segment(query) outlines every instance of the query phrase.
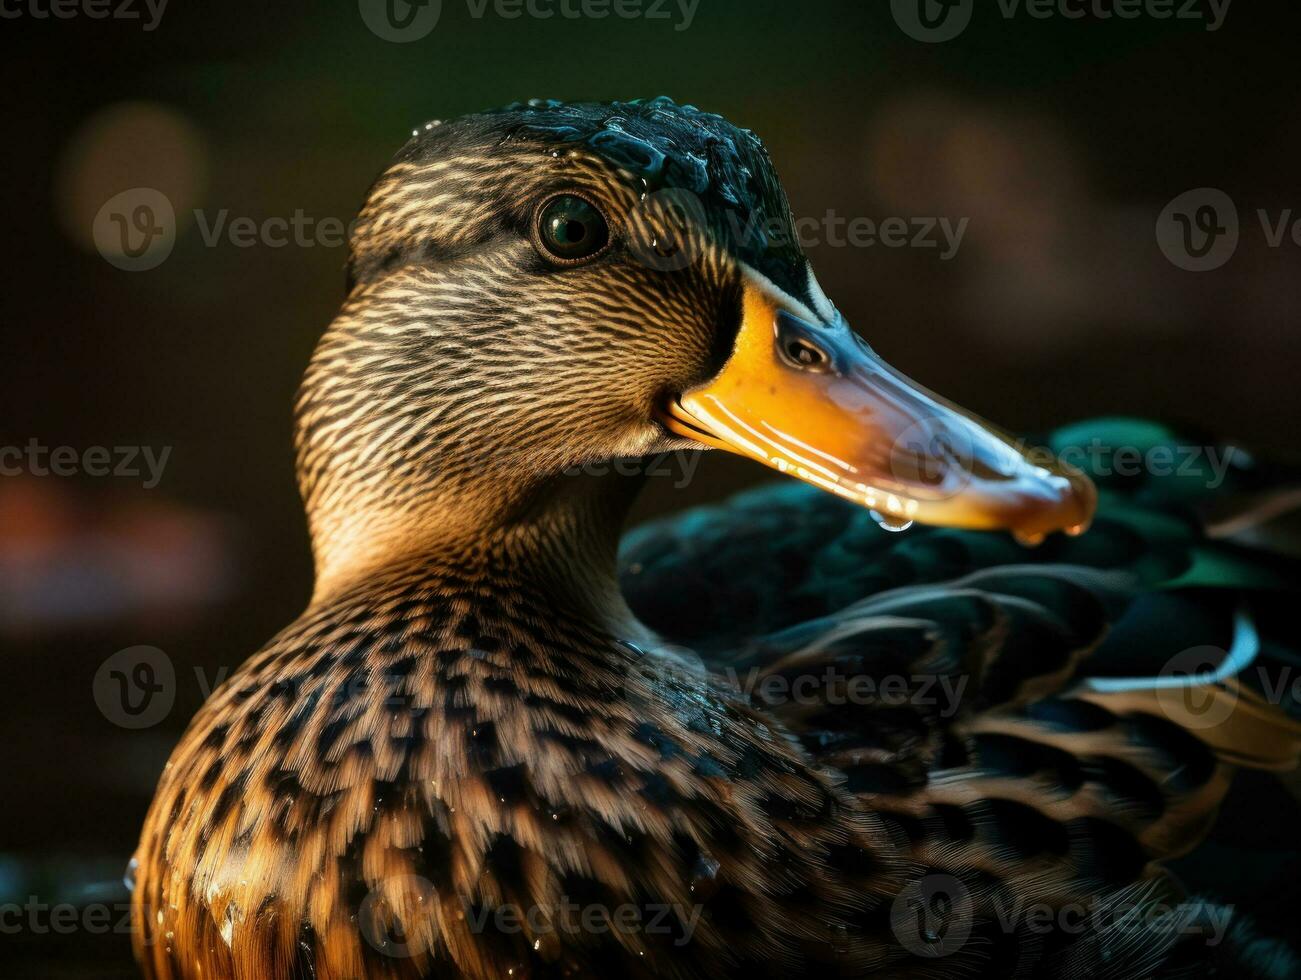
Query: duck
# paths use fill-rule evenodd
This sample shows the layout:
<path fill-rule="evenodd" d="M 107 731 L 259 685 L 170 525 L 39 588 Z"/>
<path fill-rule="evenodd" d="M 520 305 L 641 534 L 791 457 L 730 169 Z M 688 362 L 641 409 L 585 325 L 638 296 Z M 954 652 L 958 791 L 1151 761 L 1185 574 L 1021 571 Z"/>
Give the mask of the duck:
<path fill-rule="evenodd" d="M 1212 949 L 1215 904 L 1191 901 L 1164 863 L 1189 852 L 1208 834 L 1237 770 L 1287 771 L 1301 751 L 1301 724 L 1246 676 L 1295 652 L 1278 614 L 1299 581 L 1294 557 L 1239 539 L 1279 475 L 1244 453 L 1215 493 L 1202 478 L 1113 475 L 1081 446 L 1181 446 L 1172 429 L 1118 418 L 1021 441 L 922 387 L 886 363 L 822 291 L 792 229 L 791 207 L 760 138 L 717 115 L 663 97 L 614 104 L 536 100 L 419 127 L 372 187 L 351 232 L 346 301 L 313 353 L 296 405 L 296 468 L 311 538 L 316 580 L 307 609 L 225 680 L 196 714 L 163 770 L 132 863 L 133 944 L 147 978 L 299 978 L 1208 976 L 1249 940 L 1245 924 Z M 718 449 L 778 470 L 782 482 L 622 533 L 645 476 L 609 462 Z M 1259 936 L 1255 957 L 1283 977 L 1296 962 L 1283 943 Z M 1232 497 L 1252 504 L 1231 518 L 1202 508 Z"/>

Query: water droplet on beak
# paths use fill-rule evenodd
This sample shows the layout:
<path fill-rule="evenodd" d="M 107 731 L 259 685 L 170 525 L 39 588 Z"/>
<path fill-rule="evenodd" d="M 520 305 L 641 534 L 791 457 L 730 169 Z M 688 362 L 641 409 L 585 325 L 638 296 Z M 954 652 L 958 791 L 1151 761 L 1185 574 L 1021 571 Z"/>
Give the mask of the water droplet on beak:
<path fill-rule="evenodd" d="M 883 514 L 873 509 L 869 511 L 870 516 L 874 519 L 883 530 L 896 533 L 904 531 L 910 528 L 914 522 L 908 519 Z"/>

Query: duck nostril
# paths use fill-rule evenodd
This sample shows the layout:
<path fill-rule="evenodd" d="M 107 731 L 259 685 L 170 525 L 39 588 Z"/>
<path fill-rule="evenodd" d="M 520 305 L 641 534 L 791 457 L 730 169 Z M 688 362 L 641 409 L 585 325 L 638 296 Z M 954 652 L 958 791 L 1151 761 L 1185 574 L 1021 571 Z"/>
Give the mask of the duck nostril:
<path fill-rule="evenodd" d="M 788 359 L 796 366 L 815 370 L 827 365 L 829 358 L 821 349 L 810 342 L 801 338 L 791 338 L 784 346 L 784 351 Z"/>

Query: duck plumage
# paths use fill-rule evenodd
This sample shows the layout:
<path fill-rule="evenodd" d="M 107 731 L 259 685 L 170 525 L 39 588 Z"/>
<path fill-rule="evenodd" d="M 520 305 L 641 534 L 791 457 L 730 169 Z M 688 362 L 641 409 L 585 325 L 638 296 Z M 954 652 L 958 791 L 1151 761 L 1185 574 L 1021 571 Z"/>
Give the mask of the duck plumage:
<path fill-rule="evenodd" d="M 766 489 L 634 532 L 617 555 L 621 525 L 639 482 L 584 463 L 737 441 L 703 406 L 743 411 L 709 380 L 731 373 L 744 343 L 776 335 L 795 385 L 870 376 L 891 389 L 894 407 L 921 398 L 853 341 L 793 244 L 725 234 L 758 213 L 790 220 L 784 195 L 759 141 L 716 116 L 657 100 L 606 106 L 537 102 L 421 129 L 373 188 L 353 235 L 348 298 L 309 366 L 298 407 L 298 468 L 318 573 L 308 609 L 233 675 L 200 710 L 165 769 L 140 842 L 134 899 L 138 957 L 148 977 L 276 977 L 1149 976 L 1180 958 L 1189 931 L 1111 924 L 1071 935 L 1000 921 L 1001 902 L 1146 908 L 1180 894 L 1158 863 L 1192 848 L 1208 829 L 1236 766 L 1283 769 L 1295 761 L 1299 728 L 1250 687 L 1219 677 L 1196 688 L 1229 711 L 1211 732 L 1166 692 L 1120 679 L 1153 673 L 1192 642 L 1284 649 L 1268 630 L 1271 598 L 1297 586 L 1291 560 L 1210 539 L 1179 481 L 1107 485 L 1093 530 L 1028 550 L 998 531 L 939 527 L 887 534 L 913 512 L 964 527 L 1081 531 L 1093 513 L 1093 485 L 1069 468 L 1025 466 L 993 436 L 976 435 L 963 501 L 890 493 L 795 467 L 809 484 Z M 936 888 L 964 935 L 956 944 L 927 925 Z M 1245 465 L 1232 476 L 1249 490 L 1264 478 Z"/>

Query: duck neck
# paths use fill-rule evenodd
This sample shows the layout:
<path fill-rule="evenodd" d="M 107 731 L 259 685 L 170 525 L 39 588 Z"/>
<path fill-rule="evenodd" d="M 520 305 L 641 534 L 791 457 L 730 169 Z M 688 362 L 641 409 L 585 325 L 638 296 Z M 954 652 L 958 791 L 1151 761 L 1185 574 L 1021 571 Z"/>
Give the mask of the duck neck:
<path fill-rule="evenodd" d="M 454 587 L 459 593 L 522 590 L 541 598 L 555 611 L 629 639 L 647 636 L 620 593 L 617 577 L 617 547 L 623 524 L 642 481 L 614 473 L 598 477 L 586 474 L 556 476 L 506 502 L 500 493 L 464 491 L 433 499 L 420 511 L 370 506 L 355 514 L 339 514 L 326 521 L 314 514 L 311 522 L 317 573 L 312 605 L 317 607 L 372 583 L 396 583 L 379 587 Z"/>

